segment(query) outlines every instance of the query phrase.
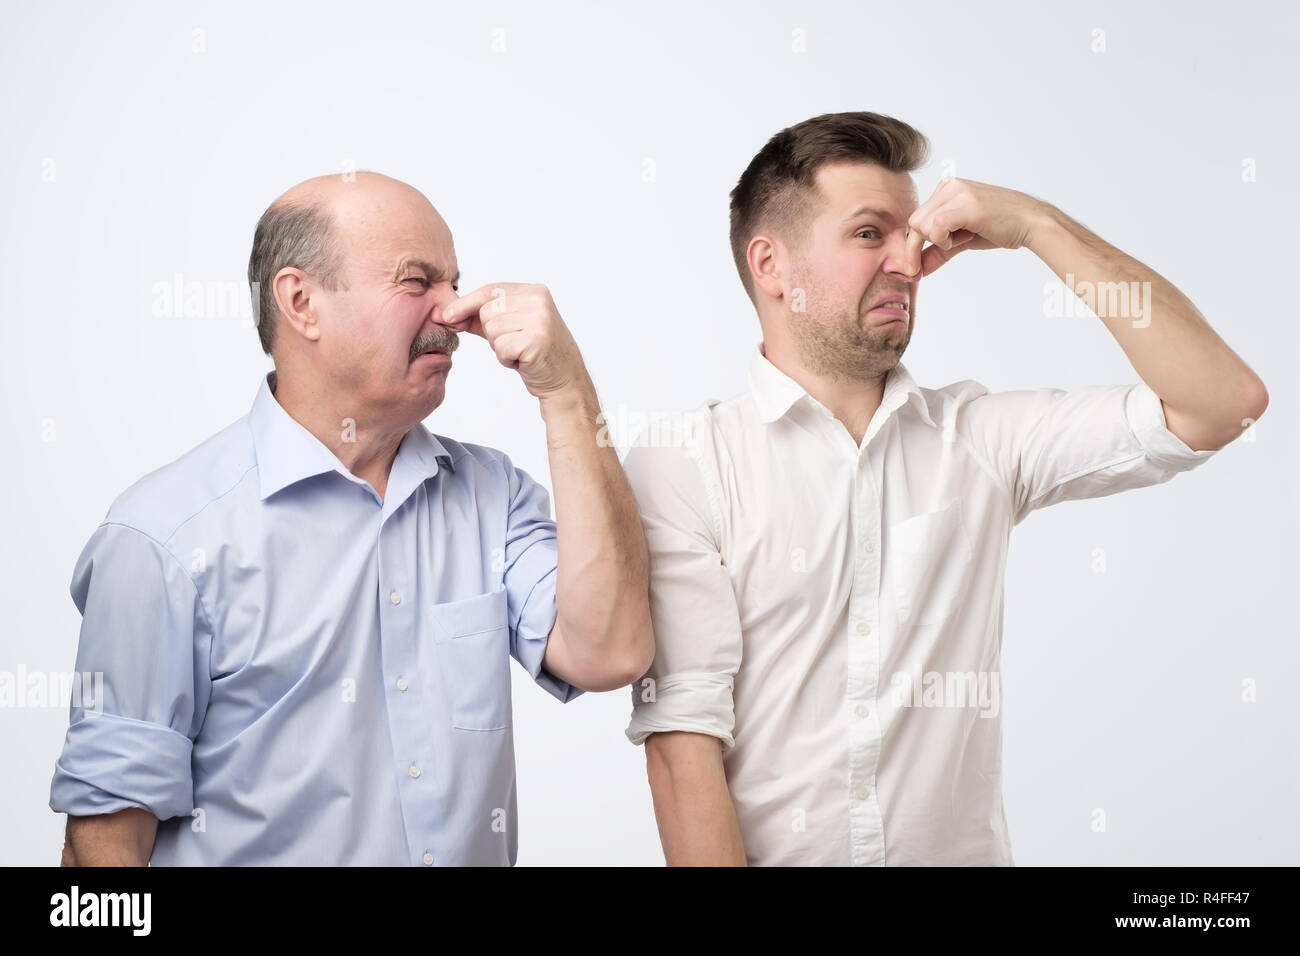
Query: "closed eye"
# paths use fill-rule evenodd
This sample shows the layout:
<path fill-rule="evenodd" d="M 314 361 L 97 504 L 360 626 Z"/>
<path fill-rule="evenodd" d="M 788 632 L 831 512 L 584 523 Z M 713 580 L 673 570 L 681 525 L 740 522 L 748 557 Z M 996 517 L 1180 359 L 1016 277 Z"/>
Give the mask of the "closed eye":
<path fill-rule="evenodd" d="M 403 282 L 415 282 L 420 283 L 422 290 L 428 290 L 430 283 L 426 278 L 413 276 L 414 277 L 409 277 L 403 280 Z"/>

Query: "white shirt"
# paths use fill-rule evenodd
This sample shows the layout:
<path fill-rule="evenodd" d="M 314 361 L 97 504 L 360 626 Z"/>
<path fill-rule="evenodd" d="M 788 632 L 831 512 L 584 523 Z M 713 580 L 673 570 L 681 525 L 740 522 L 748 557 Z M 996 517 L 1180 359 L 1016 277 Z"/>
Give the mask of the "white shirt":
<path fill-rule="evenodd" d="M 919 388 L 901 363 L 887 375 L 881 403 L 858 446 L 833 414 L 767 360 L 760 345 L 750 361 L 749 392 L 652 425 L 629 449 L 623 465 L 639 502 L 651 557 L 651 604 L 658 651 L 650 672 L 633 686 L 633 713 L 626 734 L 635 745 L 657 731 L 691 731 L 717 737 L 750 865 L 1014 865 L 1002 801 L 1000 674 L 1004 573 L 1010 530 L 1036 508 L 1160 483 L 1207 460 L 1215 451 L 1194 451 L 1167 429 L 1160 398 L 1145 384 L 990 392 L 974 380 L 934 389 Z"/>

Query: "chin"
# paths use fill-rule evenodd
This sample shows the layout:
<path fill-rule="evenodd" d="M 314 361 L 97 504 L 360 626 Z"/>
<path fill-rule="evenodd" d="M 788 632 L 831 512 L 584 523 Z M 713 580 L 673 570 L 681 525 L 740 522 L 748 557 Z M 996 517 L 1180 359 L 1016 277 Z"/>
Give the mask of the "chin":
<path fill-rule="evenodd" d="M 431 395 L 428 396 L 422 404 L 423 413 L 421 419 L 428 416 L 442 404 L 445 398 L 445 388 L 440 384 Z"/>

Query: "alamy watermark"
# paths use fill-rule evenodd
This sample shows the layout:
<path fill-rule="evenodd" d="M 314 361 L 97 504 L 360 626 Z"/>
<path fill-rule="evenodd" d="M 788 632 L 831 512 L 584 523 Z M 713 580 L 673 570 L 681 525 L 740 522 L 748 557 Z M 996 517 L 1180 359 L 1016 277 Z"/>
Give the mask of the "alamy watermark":
<path fill-rule="evenodd" d="M 0 709 L 13 708 L 76 707 L 96 712 L 102 712 L 104 675 L 101 671 L 91 672 L 29 671 L 21 663 L 16 671 L 0 670 Z"/>
<path fill-rule="evenodd" d="M 602 447 L 614 446 L 620 448 L 639 446 L 695 449 L 699 444 L 698 436 L 703 424 L 701 415 L 697 412 L 651 412 L 630 409 L 622 404 L 608 411 L 604 410 L 597 416 L 597 443 Z"/>
<path fill-rule="evenodd" d="M 948 672 L 928 671 L 923 674 L 903 671 L 894 673 L 890 678 L 891 702 L 898 707 L 955 708 L 976 708 L 982 718 L 996 717 L 1000 711 L 1000 674 L 996 671 L 962 672 Z"/>
<path fill-rule="evenodd" d="M 1050 318 L 1074 318 L 1095 315 L 1102 318 L 1131 318 L 1133 328 L 1144 328 L 1150 326 L 1152 305 L 1151 282 L 1095 282 L 1087 281 L 1077 282 L 1073 273 L 1067 273 L 1064 284 L 1057 281 L 1049 281 L 1044 284 L 1044 316 Z"/>
<path fill-rule="evenodd" d="M 257 320 L 256 311 L 259 300 L 259 283 L 242 281 L 206 280 L 187 279 L 180 273 L 175 273 L 170 280 L 163 280 L 153 283 L 151 290 L 151 314 L 157 319 L 203 319 L 238 320 L 243 328 L 254 328 Z"/>

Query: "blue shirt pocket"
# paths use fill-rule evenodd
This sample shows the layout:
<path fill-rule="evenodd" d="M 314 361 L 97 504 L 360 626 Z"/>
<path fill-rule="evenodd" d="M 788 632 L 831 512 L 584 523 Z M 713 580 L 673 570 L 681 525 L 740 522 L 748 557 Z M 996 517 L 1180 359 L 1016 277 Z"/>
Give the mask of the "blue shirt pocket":
<path fill-rule="evenodd" d="M 510 717 L 510 650 L 508 628 L 507 592 L 503 588 L 463 600 L 433 605 L 431 611 L 439 667 L 454 728 L 473 731 L 500 731 L 507 727 Z"/>

